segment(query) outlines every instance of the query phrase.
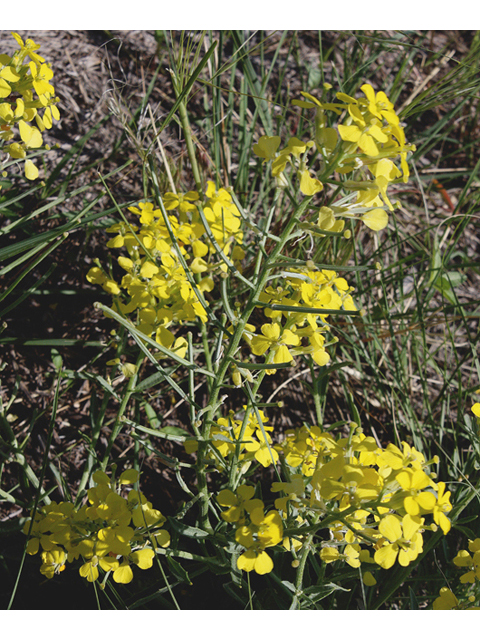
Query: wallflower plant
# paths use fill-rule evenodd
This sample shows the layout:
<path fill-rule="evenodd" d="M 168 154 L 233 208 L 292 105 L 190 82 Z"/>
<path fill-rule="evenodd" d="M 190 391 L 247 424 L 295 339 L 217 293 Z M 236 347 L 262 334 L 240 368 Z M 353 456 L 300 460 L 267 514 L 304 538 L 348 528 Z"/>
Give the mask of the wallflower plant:
<path fill-rule="evenodd" d="M 90 285 L 101 287 L 112 303 L 95 305 L 120 324 L 139 352 L 136 364 L 122 363 L 119 342 L 107 365 L 120 365 L 127 391 L 110 443 L 125 423 L 137 433 L 165 437 L 184 447 L 176 459 L 164 456 L 190 499 L 173 514 L 168 519 L 137 489 L 124 490 L 139 481 L 138 471 L 125 470 L 116 481 L 106 474 L 104 463 L 93 473 L 83 501 L 40 504 L 24 525 L 28 555 L 41 554 L 41 573 L 50 579 L 74 562 L 86 582 L 130 584 L 138 570 L 150 569 L 165 555 L 176 578 L 184 577 L 183 565 L 194 561 L 221 574 L 230 574 L 236 593 L 249 586 L 252 572 L 264 580 L 272 579 L 290 599 L 291 608 L 313 607 L 333 590 L 345 590 L 344 584 L 361 581 L 361 589 L 373 589 L 383 572 L 412 569 L 421 559 L 431 535 L 447 536 L 452 528 L 450 490 L 433 469 L 440 459 L 426 460 L 421 451 L 407 442 L 382 443 L 354 420 L 325 425 L 320 405 L 315 406 L 317 424 L 299 424 L 280 433 L 271 426 L 266 407 L 278 408 L 283 403 L 264 402 L 262 382 L 274 380 L 280 371 L 305 364 L 312 373 L 335 367 L 339 324 L 363 314 L 346 265 L 314 262 L 305 247 L 309 244 L 352 241 L 363 224 L 374 235 L 386 228 L 398 205 L 390 187 L 409 182 L 409 155 L 416 147 L 408 142 L 394 106 L 385 93 L 363 83 L 358 97 L 339 92 L 331 102 L 324 102 L 307 92 L 292 103 L 303 115 L 315 114 L 311 135 L 306 138 L 260 135 L 252 150 L 271 177 L 273 196 L 271 213 L 258 222 L 243 208 L 234 190 L 200 174 L 188 121 L 185 90 L 171 71 L 194 182 L 182 190 L 161 191 L 153 163 L 148 166 L 149 187 L 143 200 L 131 204 L 106 231 L 105 244 L 112 258 L 109 265 L 96 261 L 85 276 Z M 38 45 L 13 35 L 20 48 L 13 56 L 0 56 L 0 135 L 11 158 L 22 158 L 43 144 L 42 133 L 59 117 L 50 68 L 37 53 Z M 141 394 L 162 380 L 189 404 L 190 425 L 161 433 L 123 416 L 131 396 Z M 453 561 L 466 570 L 460 581 L 474 584 L 480 578 L 477 539 Z M 444 586 L 433 609 L 457 607 L 457 597 Z M 287 216 L 275 222 L 275 206 L 284 197 L 288 199 Z M 195 471 L 195 481 L 188 487 L 180 474 L 184 466 Z M 205 390 L 202 402 L 196 394 L 197 376 L 202 376 Z M 233 409 L 225 400 L 243 393 L 243 401 Z M 148 364 L 156 372 L 139 382 Z M 32 180 L 38 173 L 26 164 L 26 176 Z M 18 129 L 21 142 L 12 142 Z"/>

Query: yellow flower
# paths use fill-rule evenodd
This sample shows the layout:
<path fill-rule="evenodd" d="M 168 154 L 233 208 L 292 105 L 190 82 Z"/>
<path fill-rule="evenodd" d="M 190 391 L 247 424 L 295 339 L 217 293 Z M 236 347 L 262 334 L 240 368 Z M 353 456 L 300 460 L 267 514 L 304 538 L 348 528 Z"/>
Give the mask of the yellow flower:
<path fill-rule="evenodd" d="M 274 567 L 273 561 L 270 557 L 264 550 L 252 548 L 244 552 L 237 560 L 237 569 L 249 572 L 253 570 L 260 575 L 264 575 L 271 572 Z"/>
<path fill-rule="evenodd" d="M 299 337 L 290 330 L 286 329 L 281 332 L 281 326 L 277 323 L 267 324 L 262 325 L 261 330 L 263 336 L 254 336 L 251 342 L 252 352 L 256 355 L 263 355 L 270 349 L 274 354 L 273 362 L 278 363 L 283 363 L 290 362 L 294 359 L 288 349 L 287 345 L 298 345 L 300 341 Z"/>
<path fill-rule="evenodd" d="M 345 125 L 339 124 L 337 129 L 342 140 L 349 142 L 357 143 L 359 148 L 368 156 L 376 156 L 380 153 L 376 142 L 384 143 L 388 142 L 388 137 L 381 129 L 376 119 L 365 119 L 359 107 L 355 104 L 350 104 L 348 108 L 348 113 L 354 124 Z"/>
<path fill-rule="evenodd" d="M 429 486 L 433 485 L 432 481 L 426 473 L 420 469 L 414 470 L 407 468 L 397 474 L 396 479 L 404 491 L 409 494 L 404 499 L 404 507 L 407 513 L 412 516 L 416 516 L 420 514 L 432 512 L 435 506 L 436 502 L 434 494 L 430 492 L 420 491 Z"/>
<path fill-rule="evenodd" d="M 437 497 L 436 503 L 433 509 L 433 517 L 436 524 L 440 526 L 445 535 L 451 530 L 451 521 L 446 517 L 445 513 L 448 513 L 452 508 L 449 498 L 450 498 L 451 492 L 449 491 L 445 493 L 445 488 L 446 486 L 444 482 L 438 482 L 437 487 L 438 496 Z"/>
<path fill-rule="evenodd" d="M 403 450 L 402 452 L 396 445 L 389 443 L 386 448 L 378 457 L 378 463 L 379 467 L 389 467 L 395 470 L 399 470 L 410 465 L 415 469 L 422 469 L 425 465 L 425 459 L 422 453 L 421 453 L 409 445 L 405 442 L 402 442 Z"/>
<path fill-rule="evenodd" d="M 255 491 L 254 487 L 247 485 L 242 485 L 237 488 L 236 494 L 227 489 L 223 490 L 218 494 L 217 501 L 221 506 L 228 507 L 227 511 L 222 512 L 221 517 L 228 522 L 237 522 L 242 519 L 245 511 L 249 512 L 258 507 L 263 507 L 263 501 L 253 498 Z"/>
<path fill-rule="evenodd" d="M 304 494 L 305 489 L 303 476 L 300 474 L 292 474 L 290 482 L 273 482 L 271 488 L 271 492 L 278 492 L 282 491 L 288 495 L 284 498 L 278 498 L 275 502 L 275 507 L 278 509 L 286 510 L 286 505 L 288 501 L 295 501 Z"/>
<path fill-rule="evenodd" d="M 53 578 L 54 574 L 58 574 L 65 569 L 66 555 L 64 550 L 59 547 L 53 547 L 51 550 L 42 552 L 41 556 L 43 562 L 39 571 L 49 579 Z"/>
<path fill-rule="evenodd" d="M 116 583 L 127 584 L 131 582 L 133 578 L 133 572 L 131 568 L 130 563 L 134 564 L 144 571 L 152 567 L 155 554 L 154 550 L 150 548 L 145 548 L 133 552 L 123 559 L 122 563 L 113 571 L 113 579 Z"/>
<path fill-rule="evenodd" d="M 283 540 L 283 526 L 281 517 L 278 511 L 272 510 L 265 515 L 262 507 L 258 507 L 252 510 L 250 517 L 252 523 L 256 529 L 256 536 L 259 544 L 264 548 L 277 545 Z"/>
<path fill-rule="evenodd" d="M 399 119 L 394 110 L 394 106 L 387 97 L 385 93 L 381 91 L 375 94 L 374 88 L 367 84 L 364 84 L 360 89 L 365 95 L 368 101 L 368 111 L 374 116 L 379 119 L 384 118 L 391 124 L 399 124 Z"/>
<path fill-rule="evenodd" d="M 385 569 L 391 568 L 395 563 L 398 555 L 399 565 L 408 566 L 423 551 L 423 539 L 419 530 L 424 520 L 417 517 L 413 517 L 408 514 L 401 519 L 397 516 L 392 514 L 384 517 L 380 522 L 378 529 L 385 540 L 383 546 L 375 552 L 374 558 L 376 563 Z"/>
<path fill-rule="evenodd" d="M 340 559 L 341 555 L 337 547 L 325 546 L 321 550 L 319 555 L 323 562 L 327 564 L 334 562 Z"/>
<path fill-rule="evenodd" d="M 54 94 L 54 87 L 48 83 L 53 77 L 53 72 L 47 63 L 42 64 L 38 67 L 32 60 L 29 64 L 29 66 L 32 78 L 32 83 L 35 90 L 39 96 L 48 93 L 52 95 Z"/>
<path fill-rule="evenodd" d="M 282 542 L 283 538 L 283 526 L 280 514 L 276 511 L 271 511 L 265 515 L 262 506 L 252 510 L 250 514 L 251 524 L 240 526 L 236 532 L 236 541 L 246 547 L 246 551 L 237 559 L 237 568 L 249 572 L 253 570 L 258 574 L 263 575 L 273 570 L 273 562 L 269 556 L 264 550 L 268 547 L 274 546 Z"/>
<path fill-rule="evenodd" d="M 190 191 L 184 194 L 176 194 L 169 192 L 165 193 L 163 197 L 164 206 L 166 210 L 178 209 L 178 210 L 182 215 L 190 211 L 196 211 L 197 209 L 193 202 L 199 200 L 199 195 L 197 191 Z M 160 211 L 157 212 L 161 215 Z"/>
<path fill-rule="evenodd" d="M 245 447 L 246 451 L 254 455 L 255 459 L 265 468 L 272 464 L 275 464 L 278 460 L 278 453 L 273 447 L 271 438 L 268 433 L 265 433 L 266 439 L 260 429 L 256 431 L 256 436 L 258 440 L 253 440 L 245 443 Z"/>

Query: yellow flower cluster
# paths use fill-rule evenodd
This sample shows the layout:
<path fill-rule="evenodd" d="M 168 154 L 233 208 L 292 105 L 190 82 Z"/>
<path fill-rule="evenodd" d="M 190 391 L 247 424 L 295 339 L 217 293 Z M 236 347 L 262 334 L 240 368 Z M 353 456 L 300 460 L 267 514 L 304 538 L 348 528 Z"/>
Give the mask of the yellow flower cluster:
<path fill-rule="evenodd" d="M 235 262 L 243 259 L 244 253 L 240 245 L 243 237 L 240 227 L 240 214 L 229 193 L 223 187 L 217 191 L 213 182 L 209 182 L 204 199 L 203 212 L 208 231 L 201 219 L 198 207 L 201 195 L 193 191 L 182 195 L 170 193 L 164 194 L 165 218 L 160 209 L 155 209 L 152 203 L 144 202 L 128 209 L 139 218 L 140 226 L 121 222 L 115 224 L 106 230 L 115 235 L 107 242 L 107 247 L 113 249 L 125 248 L 129 255 L 118 257 L 118 263 L 125 274 L 119 283 L 100 267 L 92 267 L 87 274 L 87 281 L 101 285 L 103 289 L 114 296 L 113 308 L 125 315 L 135 314 L 133 320 L 138 329 L 169 350 L 173 349 L 181 358 L 185 355 L 187 344 L 184 338 L 175 338 L 169 326 L 198 319 L 207 322 L 206 301 L 202 295 L 213 290 L 214 286 L 213 274 L 227 270 L 225 262 L 219 254 L 219 250 Z"/>
<path fill-rule="evenodd" d="M 330 310 L 342 310 L 355 311 L 356 307 L 350 294 L 352 290 L 344 278 L 339 277 L 333 270 L 320 270 L 307 266 L 301 269 L 292 269 L 282 281 L 283 285 L 275 287 L 270 286 L 258 297 L 270 322 L 261 325 L 261 334 L 253 334 L 254 327 L 248 324 L 245 336 L 254 355 L 266 355 L 266 362 L 275 364 L 292 362 L 297 355 L 311 355 L 314 361 L 321 367 L 329 362 L 330 357 L 326 349 L 325 334 L 329 327 L 327 320 Z M 275 373 L 275 369 L 266 369 L 267 374 Z"/>
<path fill-rule="evenodd" d="M 40 570 L 48 579 L 65 569 L 65 563 L 81 558 L 83 562 L 79 570 L 80 575 L 92 583 L 99 578 L 99 568 L 106 572 L 112 572 L 114 582 L 126 584 L 133 579 L 132 564 L 144 569 L 152 568 L 156 547 L 168 547 L 170 543 L 170 534 L 161 528 L 166 519 L 139 491 L 130 490 L 126 499 L 119 494 L 120 487 L 138 482 L 139 474 L 134 470 L 127 470 L 121 474 L 116 483 L 100 470 L 92 475 L 95 485 L 87 491 L 88 503 L 78 509 L 70 502 L 52 503 L 37 510 L 33 518 L 26 521 L 23 532 L 28 535 L 27 553 L 34 555 L 41 549 L 42 564 Z"/>
<path fill-rule="evenodd" d="M 480 537 L 473 540 L 469 540 L 468 546 L 468 550 L 460 550 L 453 561 L 456 566 L 467 571 L 460 577 L 460 582 L 463 584 L 477 585 L 477 597 L 472 593 L 468 598 L 468 602 L 464 601 L 460 602 L 451 590 L 446 587 L 441 588 L 439 597 L 433 603 L 433 610 L 442 610 L 463 609 L 478 610 L 480 607 L 472 606 L 468 606 L 475 602 L 478 598 L 478 586 L 480 583 Z"/>
<path fill-rule="evenodd" d="M 292 473 L 291 483 L 275 483 L 271 490 L 282 491 L 286 494 L 275 502 L 276 508 L 286 512 L 289 507 L 294 518 L 309 513 L 323 518 L 328 517 L 331 540 L 323 546 L 319 556 L 327 563 L 342 559 L 355 568 L 364 562 L 378 565 L 385 569 L 391 568 L 397 560 L 404 567 L 416 559 L 423 549 L 423 533 L 425 529 L 437 530 L 439 526 L 446 535 L 452 526 L 446 514 L 451 510 L 450 492 L 445 492 L 445 482 L 436 482 L 428 466 L 436 460 L 426 462 L 422 454 L 403 441 L 401 449 L 391 443 L 385 448 L 379 447 L 374 439 L 358 432 L 354 423 L 349 436 L 336 439 L 329 433 L 313 426 L 287 432 L 285 440 L 276 447 Z M 363 576 L 368 584 L 374 584 L 374 577 L 369 572 Z M 425 516 L 434 520 L 427 525 Z M 373 557 L 367 547 L 372 547 Z"/>
<path fill-rule="evenodd" d="M 439 596 L 433 603 L 433 610 L 479 610 L 480 607 L 471 605 L 478 601 L 478 588 L 480 584 L 480 538 L 468 541 L 468 550 L 463 549 L 459 551 L 453 561 L 456 566 L 466 571 L 460 577 L 460 582 L 465 585 L 471 585 L 469 590 L 470 594 L 466 600 L 464 595 L 464 597 L 460 602 L 449 587 L 441 587 Z M 476 403 L 472 408 L 472 412 L 478 417 L 480 417 L 480 404 Z"/>
<path fill-rule="evenodd" d="M 25 159 L 28 151 L 42 147 L 43 143 L 42 131 L 52 128 L 53 121 L 61 118 L 56 104 L 59 100 L 51 83 L 53 72 L 50 67 L 36 51 L 41 47 L 28 38 L 25 43 L 17 33 L 11 33 L 20 48 L 11 56 L 0 53 L 0 138 L 3 142 L 4 149 L 12 159 Z M 38 177 L 38 168 L 28 158 L 25 162 L 25 176 L 32 181 Z M 14 141 L 16 125 L 21 141 Z M 28 124 L 34 121 L 35 125 Z"/>
<path fill-rule="evenodd" d="M 213 425 L 210 432 L 211 444 L 222 458 L 230 461 L 235 453 L 243 474 L 246 472 L 252 463 L 256 461 L 265 468 L 278 461 L 278 454 L 273 445 L 269 432 L 273 431 L 273 427 L 267 425 L 267 419 L 263 411 L 257 410 L 262 424 L 261 428 L 254 412 L 249 413 L 244 426 L 244 420 L 234 419 L 233 412 L 226 418 L 220 418 Z M 185 445 L 186 453 L 192 453 L 198 450 L 198 442 L 192 438 L 186 440 Z M 219 466 L 215 454 L 210 450 L 204 458 L 208 461 L 216 462 L 217 469 Z"/>
<path fill-rule="evenodd" d="M 334 172 L 343 180 L 339 183 L 345 189 L 353 193 L 327 207 L 322 207 L 317 225 L 321 229 L 332 232 L 342 232 L 345 222 L 336 218 L 347 218 L 360 219 L 372 230 L 379 231 L 388 225 L 388 210 L 393 211 L 394 207 L 387 194 L 388 185 L 400 181 L 407 182 L 409 174 L 407 159 L 408 152 L 416 150 L 414 145 L 407 145 L 404 131 L 392 104 L 383 91 L 377 92 L 367 83 L 361 87 L 364 97 L 358 99 L 341 92 L 335 94 L 339 102 L 323 103 L 309 93 L 302 92 L 303 100 L 294 100 L 292 104 L 307 109 L 315 109 L 315 139 L 305 143 L 296 138 L 291 138 L 284 150 L 278 151 L 281 140 L 278 136 L 262 136 L 254 147 L 254 152 L 266 162 L 272 160 L 272 173 L 280 187 L 288 184 L 284 175 L 287 165 L 295 166 L 301 192 L 306 195 L 314 195 L 324 188 L 323 184 Z M 322 162 L 318 174 L 320 178 L 314 176 L 312 168 L 307 167 L 306 155 L 314 146 Z M 332 112 L 339 116 L 344 115 L 342 123 L 337 125 L 337 129 L 328 126 L 326 112 Z"/>
<path fill-rule="evenodd" d="M 473 540 L 469 540 L 469 546 L 468 544 L 469 551 L 465 550 L 460 550 L 453 561 L 456 566 L 467 569 L 467 572 L 460 577 L 460 582 L 464 584 L 467 583 L 475 583 L 476 581 L 480 581 L 480 538 Z"/>
<path fill-rule="evenodd" d="M 257 144 L 252 147 L 255 154 L 266 162 L 272 159 L 272 175 L 276 180 L 277 186 L 282 187 L 288 184 L 284 175 L 287 165 L 291 165 L 296 171 L 299 181 L 299 187 L 301 192 L 305 195 L 309 196 L 319 192 L 323 189 L 323 184 L 317 179 L 312 177 L 307 165 L 307 158 L 308 152 L 314 147 L 314 141 L 309 141 L 306 143 L 295 137 L 290 138 L 285 148 L 278 151 L 281 141 L 280 136 L 262 136 Z"/>
<path fill-rule="evenodd" d="M 243 546 L 245 550 L 239 557 L 237 561 L 237 569 L 249 572 L 253 570 L 258 574 L 263 575 L 271 572 L 274 566 L 271 558 L 264 549 L 275 546 L 283 541 L 283 525 L 279 511 L 271 510 L 266 514 L 264 503 L 259 499 L 254 498 L 255 491 L 254 487 L 247 485 L 240 485 L 235 493 L 227 489 L 221 491 L 218 495 L 217 500 L 220 505 L 229 508 L 220 515 L 226 522 L 234 523 L 236 527 L 235 539 L 238 544 Z"/>

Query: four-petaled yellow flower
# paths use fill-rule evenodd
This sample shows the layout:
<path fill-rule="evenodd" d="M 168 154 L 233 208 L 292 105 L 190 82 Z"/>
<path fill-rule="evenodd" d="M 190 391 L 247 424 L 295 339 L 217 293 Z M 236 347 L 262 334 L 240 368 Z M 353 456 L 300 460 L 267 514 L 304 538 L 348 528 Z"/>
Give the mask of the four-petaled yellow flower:
<path fill-rule="evenodd" d="M 389 569 L 394 565 L 397 558 L 400 565 L 407 566 L 416 559 L 423 549 L 423 538 L 419 531 L 425 519 L 414 517 L 408 514 L 401 518 L 393 514 L 388 515 L 381 519 L 378 529 L 384 538 L 384 544 L 376 551 L 374 556 L 375 562 L 385 569 Z"/>

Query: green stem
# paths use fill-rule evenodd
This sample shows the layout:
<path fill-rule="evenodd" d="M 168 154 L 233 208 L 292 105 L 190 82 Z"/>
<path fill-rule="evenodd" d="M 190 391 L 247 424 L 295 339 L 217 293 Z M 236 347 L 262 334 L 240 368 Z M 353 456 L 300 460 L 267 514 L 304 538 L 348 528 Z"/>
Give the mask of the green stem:
<path fill-rule="evenodd" d="M 201 333 L 203 348 L 207 370 L 213 373 L 213 368 L 212 361 L 209 344 L 208 343 L 208 336 L 207 331 L 206 324 L 202 322 L 201 325 Z M 212 380 L 211 378 L 207 378 L 207 384 L 209 389 L 211 388 Z"/>
<path fill-rule="evenodd" d="M 243 440 L 246 428 L 249 421 L 249 417 L 253 407 L 253 401 L 266 373 L 266 369 L 260 370 L 253 388 L 250 392 L 250 398 L 247 404 L 243 421 L 238 438 L 239 442 Z M 237 487 L 240 477 L 238 473 L 238 468 L 237 468 L 240 451 L 240 445 L 238 442 L 232 459 L 229 480 L 229 489 L 235 491 Z"/>
<path fill-rule="evenodd" d="M 138 357 L 136 363 L 137 369 L 137 373 L 129 379 L 125 392 L 118 411 L 113 429 L 108 442 L 107 449 L 100 467 L 104 470 L 106 468 L 113 445 L 121 430 L 124 423 L 122 419 L 126 410 L 131 396 L 135 389 L 138 377 L 138 370 L 144 357 L 143 352 Z"/>
<path fill-rule="evenodd" d="M 193 141 L 191 128 L 189 122 L 187 109 L 185 100 L 182 100 L 178 107 L 178 111 L 184 136 L 190 162 L 197 191 L 201 194 L 203 191 L 203 186 L 198 165 Z M 171 72 L 172 82 L 177 99 L 181 92 L 178 86 L 176 77 L 173 72 Z"/>
<path fill-rule="evenodd" d="M 323 424 L 323 414 L 319 390 L 320 378 L 320 372 L 318 376 L 315 375 L 315 369 L 314 364 L 312 358 L 310 361 L 310 368 L 312 379 L 312 393 L 314 401 L 315 410 L 317 421 L 318 427 L 322 428 Z"/>
<path fill-rule="evenodd" d="M 218 409 L 219 394 L 231 363 L 239 347 L 247 322 L 258 303 L 259 297 L 267 282 L 271 269 L 270 264 L 275 262 L 279 257 L 284 247 L 290 238 L 300 217 L 307 209 L 313 197 L 308 197 L 302 201 L 284 227 L 279 241 L 270 255 L 265 262 L 263 268 L 259 274 L 244 311 L 239 319 L 232 337 L 221 361 L 213 384 L 211 389 L 202 431 L 203 441 L 199 442 L 197 457 L 197 472 L 198 488 L 200 499 L 200 525 L 207 530 L 212 530 L 208 519 L 209 499 L 204 458 L 207 450 L 211 427 L 215 415 Z"/>
<path fill-rule="evenodd" d="M 307 559 L 311 550 L 311 545 L 315 534 L 311 533 L 308 537 L 302 548 L 302 552 L 299 565 L 297 569 L 295 584 L 295 592 L 290 609 L 297 609 L 299 606 L 299 596 L 301 595 L 303 587 L 303 578 Z"/>

